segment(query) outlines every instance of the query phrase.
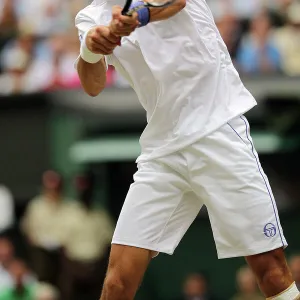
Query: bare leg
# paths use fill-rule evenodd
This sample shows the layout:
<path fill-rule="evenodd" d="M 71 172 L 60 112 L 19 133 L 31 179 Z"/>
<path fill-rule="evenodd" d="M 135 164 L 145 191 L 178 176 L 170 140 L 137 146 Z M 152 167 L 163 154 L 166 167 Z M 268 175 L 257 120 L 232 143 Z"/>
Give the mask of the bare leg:
<path fill-rule="evenodd" d="M 149 263 L 154 254 L 152 251 L 144 249 L 114 244 L 112 246 L 108 269 L 102 293 L 100 300 L 133 300 L 135 295 L 142 280 Z"/>
<path fill-rule="evenodd" d="M 246 260 L 254 273 L 257 279 L 258 284 L 260 288 L 263 293 L 267 298 L 272 297 L 281 293 L 286 290 L 292 285 L 294 281 L 291 274 L 286 261 L 283 249 L 281 248 L 272 251 L 252 256 L 246 257 Z"/>

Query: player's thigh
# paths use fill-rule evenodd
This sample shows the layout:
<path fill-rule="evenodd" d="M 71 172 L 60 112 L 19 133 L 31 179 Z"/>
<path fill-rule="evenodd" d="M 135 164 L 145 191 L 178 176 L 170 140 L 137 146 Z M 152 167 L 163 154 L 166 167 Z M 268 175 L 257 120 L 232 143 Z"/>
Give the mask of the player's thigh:
<path fill-rule="evenodd" d="M 279 219 L 275 201 L 267 178 L 261 166 L 251 138 L 247 120 L 243 116 L 233 120 L 194 146 L 194 154 L 199 157 L 198 167 L 192 169 L 193 186 L 196 192 L 207 206 L 217 247 L 219 258 L 251 255 L 282 247 L 286 245 Z"/>
<path fill-rule="evenodd" d="M 184 177 L 163 163 L 155 161 L 140 164 L 137 172 L 134 177 L 135 182 L 131 185 L 118 220 L 112 243 L 147 249 L 157 252 L 164 252 L 171 255 L 184 234 L 197 215 L 202 205 L 201 201 L 192 192 L 189 184 Z"/>

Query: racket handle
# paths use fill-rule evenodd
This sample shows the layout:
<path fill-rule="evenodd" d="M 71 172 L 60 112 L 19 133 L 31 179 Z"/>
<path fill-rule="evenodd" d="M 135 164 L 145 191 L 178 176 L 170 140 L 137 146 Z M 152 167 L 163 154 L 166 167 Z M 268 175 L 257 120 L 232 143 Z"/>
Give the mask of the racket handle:
<path fill-rule="evenodd" d="M 132 16 L 133 12 L 134 11 L 130 11 L 130 9 L 126 11 L 123 9 L 121 13 L 122 15 L 127 16 Z"/>
<path fill-rule="evenodd" d="M 126 15 L 128 12 L 132 4 L 133 0 L 127 0 L 125 4 L 121 13 L 122 15 Z"/>

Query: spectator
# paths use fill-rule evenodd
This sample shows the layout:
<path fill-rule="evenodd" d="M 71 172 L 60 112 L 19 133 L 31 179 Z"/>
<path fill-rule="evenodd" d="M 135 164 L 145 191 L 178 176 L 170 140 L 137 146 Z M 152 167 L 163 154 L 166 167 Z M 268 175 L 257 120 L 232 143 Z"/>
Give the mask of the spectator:
<path fill-rule="evenodd" d="M 5 238 L 0 238 L 0 291 L 1 291 L 5 288 L 11 287 L 13 282 L 9 272 L 9 268 L 10 264 L 14 258 L 14 250 L 13 246 L 9 240 Z"/>
<path fill-rule="evenodd" d="M 280 27 L 285 25 L 286 24 L 288 19 L 287 14 L 288 9 L 291 4 L 294 0 L 281 0 L 273 1 L 275 0 L 270 0 L 273 4 L 271 7 L 271 11 L 273 18 L 274 24 L 275 24 Z"/>
<path fill-rule="evenodd" d="M 298 288 L 299 290 L 300 288 L 300 254 L 297 255 L 293 256 L 292 256 L 290 260 L 290 266 L 292 274 Z"/>
<path fill-rule="evenodd" d="M 35 87 L 40 88 L 38 75 L 35 74 L 37 81 L 32 88 L 27 81 L 27 76 L 32 64 L 34 45 L 34 37 L 26 34 L 19 36 L 16 40 L 12 41 L 6 45 L 0 57 L 2 69 L 6 72 L 0 76 L 0 88 L 2 94 L 11 94 L 23 92 L 31 92 L 35 91 Z"/>
<path fill-rule="evenodd" d="M 231 0 L 207 0 L 207 2 L 211 8 L 215 16 L 218 16 L 223 13 L 230 13 L 234 15 L 239 19 L 244 21 L 245 20 L 250 20 L 254 16 L 259 13 L 262 8 L 269 8 L 274 6 L 274 4 L 282 0 L 253 0 L 249 1 Z"/>
<path fill-rule="evenodd" d="M 77 189 L 79 194 L 80 206 L 78 207 L 77 214 L 73 215 L 72 222 L 67 223 L 68 233 L 64 242 L 64 259 L 62 277 L 62 297 L 64 300 L 89 299 L 96 299 L 99 295 L 101 288 L 101 284 L 104 280 L 107 265 L 107 261 L 109 249 L 114 227 L 110 218 L 106 211 L 93 208 L 92 202 L 95 190 L 95 180 L 93 175 L 90 174 L 77 177 Z"/>
<path fill-rule="evenodd" d="M 4 37 L 8 37 L 10 33 L 11 35 L 15 29 L 16 25 L 16 21 L 13 4 L 13 0 L 0 0 L 0 42 L 0 46 L 2 46 L 2 42 L 1 39 Z"/>
<path fill-rule="evenodd" d="M 62 193 L 63 185 L 62 177 L 57 173 L 53 171 L 46 171 L 43 176 L 43 190 L 41 195 L 33 199 L 29 204 L 22 222 L 23 231 L 29 242 L 31 247 L 30 254 L 32 258 L 33 268 L 38 277 L 39 280 L 51 283 L 55 285 L 57 282 L 57 274 L 59 274 L 60 251 L 65 232 L 65 225 L 69 216 L 72 215 L 73 210 L 73 204 L 66 201 Z"/>
<path fill-rule="evenodd" d="M 30 93 L 52 89 L 61 88 L 78 88 L 80 84 L 77 72 L 74 67 L 74 62 L 78 56 L 79 43 L 77 35 L 54 35 L 46 39 L 37 40 L 31 35 L 26 34 L 18 39 L 7 44 L 2 53 L 1 62 L 2 60 L 2 68 L 7 72 L 0 77 L 1 94 L 21 93 Z"/>
<path fill-rule="evenodd" d="M 64 32 L 68 29 L 71 22 L 70 18 L 70 14 L 68 10 L 68 1 L 62 0 L 19 0 L 15 2 L 14 10 L 17 16 L 19 29 L 24 30 L 31 33 L 36 36 L 47 36 L 53 34 Z"/>
<path fill-rule="evenodd" d="M 276 41 L 278 45 L 281 55 L 283 62 L 282 66 L 285 73 L 290 76 L 300 76 L 300 1 L 296 0 L 288 7 L 287 13 L 288 23 L 284 27 L 277 30 L 276 37 Z"/>
<path fill-rule="evenodd" d="M 259 293 L 255 277 L 251 270 L 247 267 L 242 267 L 244 268 L 239 269 L 237 273 L 237 283 L 238 293 L 231 299 L 234 300 L 264 300 L 265 298 Z"/>
<path fill-rule="evenodd" d="M 188 276 L 184 283 L 183 289 L 183 293 L 182 297 L 177 300 L 214 300 L 216 299 L 212 296 L 211 296 L 209 292 L 207 280 L 203 274 L 199 273 L 193 273 L 189 275 Z"/>
<path fill-rule="evenodd" d="M 59 294 L 56 288 L 46 283 L 40 283 L 35 287 L 34 292 L 34 296 L 33 300 L 58 300 L 59 298 Z"/>
<path fill-rule="evenodd" d="M 236 54 L 241 37 L 242 33 L 241 29 L 241 25 L 239 21 L 235 15 L 231 13 L 227 13 L 220 16 L 216 19 L 216 24 L 224 41 L 233 60 L 235 60 L 236 56 Z"/>
<path fill-rule="evenodd" d="M 2 290 L 0 293 L 0 300 L 33 300 L 33 294 L 34 286 L 35 285 L 26 283 L 25 278 L 30 274 L 26 265 L 23 261 L 19 260 L 15 260 L 9 264 L 9 271 L 12 277 L 13 281 L 13 286 Z"/>
<path fill-rule="evenodd" d="M 0 185 L 0 234 L 5 234 L 10 229 L 11 229 L 14 223 L 14 202 L 13 197 L 11 193 L 8 188 L 3 185 Z"/>
<path fill-rule="evenodd" d="M 80 87 L 80 83 L 78 75 L 76 70 L 74 67 L 74 61 L 78 58 L 79 41 L 77 35 L 68 34 L 70 35 L 59 35 L 53 36 L 48 39 L 47 43 L 50 51 L 49 54 L 50 57 L 45 57 L 44 62 L 45 64 L 48 63 L 48 67 L 51 71 L 48 85 L 47 89 L 53 90 L 57 89 L 68 88 L 76 88 Z"/>
<path fill-rule="evenodd" d="M 14 253 L 14 248 L 12 244 L 8 239 L 4 238 L 0 238 L 0 292 L 5 289 L 12 288 L 13 288 L 14 284 L 14 279 L 10 271 L 12 262 L 15 262 Z M 24 278 L 24 283 L 28 284 L 32 284 L 36 281 L 35 280 L 34 276 L 28 272 Z"/>
<path fill-rule="evenodd" d="M 270 18 L 267 12 L 265 10 L 256 16 L 255 16 L 251 23 L 251 28 L 250 33 L 243 38 L 241 45 L 238 51 L 237 58 L 237 64 L 241 71 L 245 73 L 252 74 L 259 74 L 275 73 L 280 71 L 281 63 L 281 59 L 280 54 L 273 39 L 271 28 L 271 23 Z"/>

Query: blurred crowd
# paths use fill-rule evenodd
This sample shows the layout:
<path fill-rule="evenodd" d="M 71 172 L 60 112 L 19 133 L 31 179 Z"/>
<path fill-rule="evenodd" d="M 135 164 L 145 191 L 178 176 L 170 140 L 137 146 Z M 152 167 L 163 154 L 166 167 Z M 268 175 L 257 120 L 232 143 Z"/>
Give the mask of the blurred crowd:
<path fill-rule="evenodd" d="M 64 181 L 61 175 L 51 170 L 45 172 L 42 177 L 42 188 L 40 193 L 29 202 L 18 222 L 14 219 L 14 202 L 12 194 L 5 186 L 0 184 L 0 300 L 93 300 L 98 299 L 106 271 L 111 239 L 115 225 L 104 206 L 94 205 L 96 180 L 92 173 L 83 173 L 75 177 L 74 183 L 77 196 L 72 199 L 66 198 L 63 193 Z M 202 272 L 195 271 L 187 275 L 182 284 L 182 293 L 180 297 L 173 300 L 265 300 L 260 293 L 254 275 L 247 266 L 243 266 L 236 272 L 236 292 L 230 299 L 218 298 L 211 286 L 215 284 Z M 289 258 L 289 263 L 296 283 L 300 289 L 300 253 Z M 20 236 L 16 239 L 11 233 L 12 229 L 17 227 Z"/>
<path fill-rule="evenodd" d="M 84 0 L 0 0 L 0 94 L 27 93 L 60 89 L 75 89 L 81 86 L 73 64 L 78 54 L 79 44 L 77 33 L 74 27 L 74 20 L 76 13 L 91 1 Z M 235 64 L 240 72 L 247 75 L 284 74 L 290 76 L 300 76 L 300 0 L 253 0 L 249 1 L 231 0 L 207 0 L 213 12 L 217 24 L 222 36 L 226 43 Z M 127 87 L 127 82 L 110 68 L 108 72 L 107 86 Z"/>
<path fill-rule="evenodd" d="M 229 299 L 221 299 L 215 297 L 213 292 L 210 287 L 210 282 L 204 273 L 195 272 L 188 275 L 183 283 L 182 297 L 176 300 L 227 300 Z M 244 266 L 237 270 L 236 275 L 236 293 L 229 300 L 265 300 L 265 298 L 260 292 L 257 285 L 256 280 L 254 275 L 248 266 Z M 298 287 L 300 286 L 300 254 L 294 256 L 290 258 L 290 266 Z"/>
<path fill-rule="evenodd" d="M 300 0 L 254 0 L 250 1 L 228 0 L 207 0 L 210 4 L 214 13 L 217 25 L 238 70 L 243 74 L 251 75 L 280 73 L 289 76 L 300 76 Z"/>
<path fill-rule="evenodd" d="M 105 209 L 94 204 L 95 180 L 93 175 L 89 173 L 76 176 L 75 183 L 77 194 L 77 199 L 66 199 L 62 193 L 64 183 L 61 175 L 53 171 L 47 171 L 43 176 L 41 193 L 29 202 L 21 219 L 18 223 L 19 235 L 18 239 L 12 238 L 11 230 L 14 226 L 14 204 L 12 196 L 6 187 L 0 186 L 0 273 L 0 300 L 57 300 L 62 299 L 67 300 L 98 299 L 99 294 L 106 270 L 111 240 L 114 228 L 114 223 Z M 24 248 L 21 254 L 15 251 Z M 2 218 L 5 215 L 9 217 Z"/>

